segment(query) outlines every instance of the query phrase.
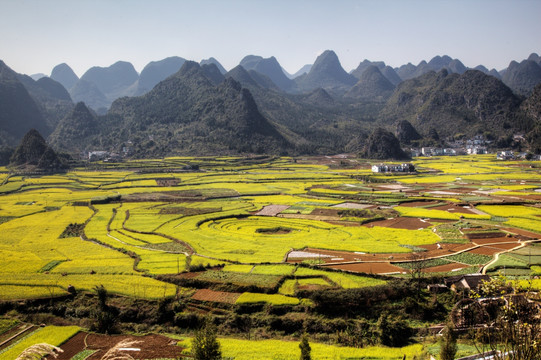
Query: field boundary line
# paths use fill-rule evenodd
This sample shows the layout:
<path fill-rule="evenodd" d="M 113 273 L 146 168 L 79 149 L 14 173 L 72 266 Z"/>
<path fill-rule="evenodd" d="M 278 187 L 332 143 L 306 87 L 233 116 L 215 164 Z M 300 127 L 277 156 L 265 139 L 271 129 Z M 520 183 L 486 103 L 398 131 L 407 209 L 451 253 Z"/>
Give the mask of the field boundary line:
<path fill-rule="evenodd" d="M 34 326 L 30 325 L 25 325 L 25 328 L 14 335 L 7 339 L 1 343 L 0 342 L 0 347 L 1 347 L 10 342 L 14 339 L 18 337 L 29 330 L 34 328 Z"/>
<path fill-rule="evenodd" d="M 481 271 L 482 274 L 486 274 L 487 268 L 498 260 L 500 255 L 503 254 L 511 252 L 524 247 L 530 243 L 536 241 L 524 241 L 526 242 L 522 242 L 520 246 L 497 253 L 494 255 L 494 259 L 483 267 Z"/>

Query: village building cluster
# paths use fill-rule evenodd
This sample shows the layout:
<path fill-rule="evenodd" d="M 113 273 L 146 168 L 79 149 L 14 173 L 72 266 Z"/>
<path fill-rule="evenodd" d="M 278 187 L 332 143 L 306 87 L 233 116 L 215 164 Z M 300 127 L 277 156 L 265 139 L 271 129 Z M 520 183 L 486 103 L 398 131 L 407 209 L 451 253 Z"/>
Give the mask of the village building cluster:
<path fill-rule="evenodd" d="M 411 148 L 410 153 L 412 157 L 427 156 L 425 157 L 436 156 L 447 156 L 470 155 L 489 154 L 489 148 L 493 142 L 487 139 L 482 135 L 476 135 L 474 138 L 466 140 L 452 140 L 447 142 L 445 147 L 433 147 Z M 496 158 L 499 160 L 516 160 L 520 159 L 535 160 L 541 160 L 541 155 L 534 155 L 524 152 L 518 152 L 516 153 L 510 150 L 504 150 L 496 152 Z M 520 134 L 517 134 L 513 136 L 513 141 L 524 141 L 524 135 Z"/>
<path fill-rule="evenodd" d="M 415 167 L 413 164 L 409 163 L 405 163 L 401 164 L 381 164 L 373 165 L 371 170 L 375 173 L 381 173 L 398 172 L 411 173 L 415 172 Z"/>

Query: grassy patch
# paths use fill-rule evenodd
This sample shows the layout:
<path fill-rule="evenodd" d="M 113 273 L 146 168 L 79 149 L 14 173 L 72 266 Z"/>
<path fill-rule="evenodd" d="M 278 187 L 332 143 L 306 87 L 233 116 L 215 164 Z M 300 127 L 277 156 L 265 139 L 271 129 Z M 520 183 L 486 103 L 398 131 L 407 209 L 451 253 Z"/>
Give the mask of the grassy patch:
<path fill-rule="evenodd" d="M 423 268 L 427 268 L 439 266 L 446 265 L 450 263 L 451 262 L 447 260 L 442 258 L 435 258 L 437 259 L 432 259 L 423 261 Z M 411 269 L 417 266 L 412 262 L 404 262 L 400 263 L 393 263 L 393 265 L 395 265 L 405 269 Z"/>
<path fill-rule="evenodd" d="M 268 275 L 254 274 L 231 272 L 209 270 L 201 273 L 197 278 L 199 280 L 222 283 L 229 283 L 241 286 L 256 286 L 266 288 L 271 288 L 276 286 L 281 277 L 282 276 Z"/>
<path fill-rule="evenodd" d="M 447 256 L 446 259 L 447 259 L 470 265 L 478 265 L 485 264 L 492 260 L 493 257 L 488 255 L 470 253 L 468 252 L 462 252 L 464 253 L 454 254 L 456 255 Z"/>
<path fill-rule="evenodd" d="M 98 350 L 90 350 L 86 349 L 88 350 L 84 350 L 78 353 L 70 359 L 73 360 L 83 360 L 87 358 L 91 355 L 97 351 Z"/>
<path fill-rule="evenodd" d="M 17 325 L 18 323 L 18 321 L 13 319 L 8 319 L 0 318 L 0 334 L 2 334 L 6 332 Z"/>
<path fill-rule="evenodd" d="M 498 260 L 490 265 L 487 269 L 487 271 L 493 271 L 506 268 L 508 268 L 529 269 L 529 266 L 524 262 L 506 254 L 503 254 L 499 256 Z"/>
<path fill-rule="evenodd" d="M 50 271 L 56 267 L 57 266 L 66 261 L 67 260 L 52 260 L 44 266 L 37 272 L 39 272 L 41 273 Z"/>

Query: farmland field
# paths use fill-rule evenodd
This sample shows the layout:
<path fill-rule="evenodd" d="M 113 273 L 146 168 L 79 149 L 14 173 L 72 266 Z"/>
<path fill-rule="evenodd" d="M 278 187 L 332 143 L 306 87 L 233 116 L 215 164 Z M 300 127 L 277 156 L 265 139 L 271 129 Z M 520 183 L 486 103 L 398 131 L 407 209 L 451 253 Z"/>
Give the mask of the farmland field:
<path fill-rule="evenodd" d="M 300 352 L 297 342 L 290 341 L 270 340 L 253 341 L 224 338 L 218 339 L 222 347 L 224 356 L 240 360 L 257 358 L 266 360 L 276 359 L 291 360 L 299 358 Z M 348 358 L 359 358 L 382 359 L 390 360 L 393 359 L 401 359 L 405 356 L 410 357 L 419 356 L 422 351 L 421 345 L 412 345 L 401 348 L 372 347 L 362 348 L 341 347 L 315 343 L 310 346 L 312 346 L 312 358 L 319 360 L 336 360 Z M 188 338 L 180 343 L 189 349 L 190 342 Z"/>
<path fill-rule="evenodd" d="M 3 174 L 4 183 L 0 187 L 0 301 L 64 299 L 75 289 L 79 293 L 92 293 L 102 284 L 110 294 L 133 299 L 189 299 L 176 307 L 183 309 L 177 321 L 195 321 L 185 311 L 229 313 L 228 306 L 249 309 L 277 307 L 303 308 L 313 303 L 304 297 L 311 292 L 354 291 L 391 284 L 393 276 L 402 278 L 415 269 L 418 260 L 422 259 L 425 272 L 446 276 L 482 271 L 494 273 L 503 269 L 509 274 L 525 276 L 539 274 L 540 259 L 541 211 L 537 205 L 541 186 L 540 170 L 537 166 L 519 167 L 516 162 L 497 162 L 489 155 L 477 156 L 415 159 L 416 174 L 371 174 L 369 161 L 352 158 L 304 158 L 272 157 L 174 158 L 152 161 L 134 161 L 121 164 L 100 164 L 92 170 L 78 169 L 63 174 L 47 175 Z M 420 354 L 419 347 L 398 349 L 365 348 L 348 352 L 348 356 L 383 358 L 402 358 L 403 354 Z M 277 358 L 297 358 L 295 342 L 269 342 L 250 343 Z M 339 359 L 346 350 L 314 343 L 314 358 Z M 224 355 L 242 359 L 236 348 L 247 345 L 236 339 L 223 339 Z M 199 165 L 199 171 L 180 170 L 187 163 Z M 525 279 L 518 278 L 520 286 L 526 287 Z M 530 285 L 539 289 L 538 280 Z M 242 314 L 235 317 L 241 323 Z"/>
<path fill-rule="evenodd" d="M 85 171 L 81 169 L 64 174 L 37 176 L 11 175 L 0 188 L 0 263 L 0 297 L 6 299 L 56 296 L 65 293 L 67 285 L 73 283 L 83 289 L 90 289 L 94 283 L 109 283 L 106 276 L 115 276 L 123 280 L 110 287 L 115 292 L 139 296 L 152 296 L 164 291 L 152 290 L 138 292 L 135 288 L 159 289 L 159 282 L 141 275 L 175 274 L 196 265 L 226 265 L 224 271 L 246 273 L 250 276 L 267 275 L 290 276 L 295 270 L 282 264 L 289 252 L 307 248 L 348 252 L 352 254 L 375 254 L 381 259 L 413 251 L 428 250 L 437 243 L 464 243 L 468 241 L 453 223 L 468 222 L 477 226 L 500 226 L 541 233 L 541 212 L 528 197 L 541 183 L 541 176 L 535 167 L 526 170 L 495 161 L 486 156 L 444 158 L 420 158 L 414 162 L 419 172 L 414 176 L 375 175 L 395 184 L 382 186 L 355 179 L 355 175 L 366 176 L 370 165 L 342 169 L 319 164 L 317 160 L 297 163 L 292 158 L 264 158 L 255 162 L 244 162 L 243 158 L 200 159 L 200 171 L 168 174 L 163 169 L 178 163 L 179 159 L 165 160 L 161 166 L 158 162 L 137 162 L 132 166 L 160 168 L 161 173 L 125 171 L 104 164 L 101 171 Z M 424 219 L 429 218 L 433 222 L 419 229 L 391 228 L 391 223 L 373 226 L 352 226 L 368 217 L 382 219 L 401 217 Z M 491 256 L 454 256 L 451 252 L 449 260 L 469 264 L 491 261 Z M 389 210 L 362 210 L 368 207 L 393 203 L 404 203 Z M 81 224 L 79 233 L 59 237 L 70 224 Z M 521 194 L 521 205 L 503 205 L 507 191 L 515 203 L 517 194 Z M 491 200 L 473 204 L 461 199 L 482 197 Z M 173 289 L 164 284 L 165 294 L 172 294 Z M 342 262 L 338 256 L 323 262 Z M 424 206 L 423 201 L 435 201 L 431 206 Z M 267 206 L 267 213 L 255 214 Z M 417 206 L 407 205 L 411 201 L 417 201 Z M 262 263 L 270 263 L 275 265 L 255 266 Z M 441 171 L 435 175 L 429 169 Z M 349 284 L 345 277 L 340 283 Z"/>

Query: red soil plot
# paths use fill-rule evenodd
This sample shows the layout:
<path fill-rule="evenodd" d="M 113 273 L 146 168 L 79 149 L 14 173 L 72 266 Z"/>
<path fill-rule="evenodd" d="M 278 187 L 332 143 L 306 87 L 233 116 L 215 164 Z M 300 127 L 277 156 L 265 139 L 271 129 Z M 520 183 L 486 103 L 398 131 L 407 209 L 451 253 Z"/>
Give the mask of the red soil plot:
<path fill-rule="evenodd" d="M 235 304 L 236 301 L 241 294 L 239 293 L 234 293 L 218 291 L 214 291 L 209 289 L 198 289 L 192 297 L 193 300 L 215 302 L 226 303 L 231 304 Z"/>
<path fill-rule="evenodd" d="M 535 239 L 541 238 L 541 234 L 534 232 L 526 230 L 524 230 L 516 228 L 511 228 L 501 227 L 502 230 L 510 232 L 516 234 L 521 235 Z"/>
<path fill-rule="evenodd" d="M 489 246 L 480 246 L 480 247 L 469 251 L 469 253 L 476 254 L 486 255 L 493 256 L 493 255 L 502 251 L 502 249 Z"/>
<path fill-rule="evenodd" d="M 500 251 L 498 252 L 514 249 L 521 246 L 523 244 L 517 243 L 500 243 L 496 244 L 491 244 L 484 246 L 486 247 L 493 248 Z"/>
<path fill-rule="evenodd" d="M 80 332 L 73 337 L 60 347 L 65 351 L 59 355 L 58 360 L 69 360 L 76 354 L 84 349 L 97 350 L 96 352 L 86 359 L 89 360 L 98 360 L 102 358 L 105 353 L 120 342 L 125 340 L 138 342 L 129 346 L 130 350 L 122 350 L 117 353 L 119 355 L 129 355 L 136 359 L 151 359 L 187 357 L 181 353 L 183 349 L 176 345 L 177 341 L 161 335 L 151 334 L 143 336 L 122 335 L 112 336 Z"/>
<path fill-rule="evenodd" d="M 509 243 L 513 243 L 519 245 L 520 245 L 520 243 L 517 239 L 513 237 L 501 236 L 502 237 L 482 238 L 472 240 L 473 243 L 480 245 L 494 244 Z"/>
<path fill-rule="evenodd" d="M 84 342 L 85 338 L 88 334 L 84 332 L 79 332 L 62 345 L 60 347 L 64 352 L 60 353 L 56 359 L 61 360 L 69 360 L 73 357 L 78 353 L 84 350 L 86 347 Z"/>

